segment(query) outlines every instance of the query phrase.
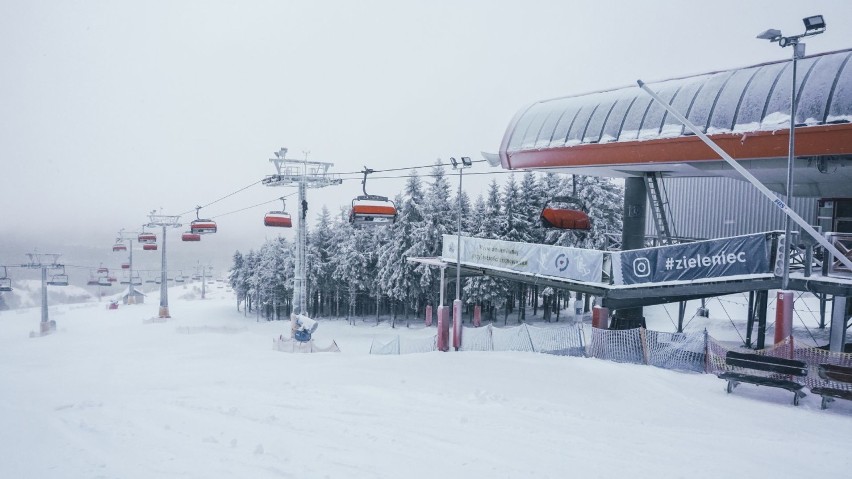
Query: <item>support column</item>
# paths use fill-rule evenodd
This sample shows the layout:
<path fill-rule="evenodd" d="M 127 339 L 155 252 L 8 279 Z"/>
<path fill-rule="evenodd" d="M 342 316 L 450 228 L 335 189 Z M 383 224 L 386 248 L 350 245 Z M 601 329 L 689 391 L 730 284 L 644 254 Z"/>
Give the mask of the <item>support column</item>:
<path fill-rule="evenodd" d="M 460 348 L 461 344 L 462 336 L 462 302 L 459 298 L 453 301 L 453 346 L 456 351 Z"/>
<path fill-rule="evenodd" d="M 432 305 L 427 305 L 426 307 L 425 320 L 425 326 L 429 327 L 430 326 L 432 325 L 433 315 Z"/>
<path fill-rule="evenodd" d="M 170 318 L 168 299 L 167 268 L 167 257 L 166 250 L 167 246 L 166 235 L 166 226 L 162 226 L 162 240 L 161 263 L 161 286 L 160 295 L 159 318 Z M 131 280 L 131 288 L 132 286 L 132 278 Z"/>
<path fill-rule="evenodd" d="M 646 221 L 647 186 L 643 177 L 630 177 L 625 180 L 625 190 L 623 214 L 622 250 L 640 249 L 644 247 L 644 241 Z M 612 324 L 612 329 L 631 329 L 645 325 L 642 306 L 632 308 L 623 308 L 616 310 Z"/>
<path fill-rule="evenodd" d="M 608 329 L 609 309 L 604 307 L 595 305 L 593 309 L 592 314 L 592 327 L 599 329 Z"/>
<path fill-rule="evenodd" d="M 831 321 L 829 350 L 832 352 L 843 352 L 845 345 L 847 310 L 847 303 L 849 298 L 841 296 L 834 296 L 833 300 Z"/>
<path fill-rule="evenodd" d="M 47 280 L 47 268 L 44 266 L 41 267 L 41 313 L 40 332 L 43 334 L 47 333 L 50 329 L 49 325 L 48 310 Z"/>
<path fill-rule="evenodd" d="M 440 351 L 449 351 L 449 308 L 442 305 L 438 307 L 437 338 L 437 349 Z"/>
<path fill-rule="evenodd" d="M 774 345 L 783 341 L 792 334 L 792 324 L 794 297 L 794 291 L 777 291 L 776 311 Z"/>
<path fill-rule="evenodd" d="M 473 320 L 473 326 L 476 327 L 480 327 L 481 325 L 481 305 L 477 303 L 474 307 Z"/>
<path fill-rule="evenodd" d="M 748 303 L 747 324 L 745 343 L 746 348 L 752 348 L 752 331 L 754 326 L 755 320 L 755 292 L 750 290 L 749 295 Z"/>
<path fill-rule="evenodd" d="M 765 349 L 765 344 L 766 326 L 768 306 L 768 290 L 762 290 L 757 292 L 757 305 L 758 327 L 758 332 L 756 349 Z"/>

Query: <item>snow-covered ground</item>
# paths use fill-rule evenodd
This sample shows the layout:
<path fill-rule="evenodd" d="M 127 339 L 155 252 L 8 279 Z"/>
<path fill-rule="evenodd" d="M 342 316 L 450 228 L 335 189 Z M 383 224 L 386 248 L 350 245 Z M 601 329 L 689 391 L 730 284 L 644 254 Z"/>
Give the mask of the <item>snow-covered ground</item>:
<path fill-rule="evenodd" d="M 0 312 L 0 478 L 363 478 L 462 477 L 467 478 L 628 477 L 845 477 L 852 468 L 849 441 L 852 436 L 852 402 L 839 400 L 820 411 L 818 398 L 810 394 L 795 408 L 787 391 L 742 384 L 733 394 L 725 394 L 725 383 L 712 375 L 675 372 L 647 366 L 521 352 L 461 352 L 374 356 L 367 354 L 373 337 L 433 334 L 421 326 L 391 329 L 387 322 L 323 320 L 315 336 L 320 345 L 336 339 L 342 353 L 290 354 L 272 351 L 272 339 L 285 331 L 287 323 L 259 321 L 236 311 L 234 296 L 218 288 L 201 301 L 191 287 L 170 289 L 171 322 L 144 323 L 157 313 L 158 294 L 149 294 L 145 304 L 106 310 L 104 302 L 51 307 L 58 331 L 46 337 L 27 338 L 39 325 L 39 308 Z M 722 303 L 711 307 L 711 319 L 693 318 L 689 330 L 708 329 L 720 339 L 736 340 L 743 321 L 726 319 Z M 660 308 L 647 308 L 650 329 L 673 331 L 670 315 Z M 810 337 L 802 328 L 816 329 L 814 322 L 796 321 L 797 333 Z"/>

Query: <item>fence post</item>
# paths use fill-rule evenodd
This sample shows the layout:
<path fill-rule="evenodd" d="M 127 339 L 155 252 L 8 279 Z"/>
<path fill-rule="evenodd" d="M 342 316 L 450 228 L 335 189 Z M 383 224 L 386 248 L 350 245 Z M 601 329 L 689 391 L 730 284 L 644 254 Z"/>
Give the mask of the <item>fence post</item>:
<path fill-rule="evenodd" d="M 432 317 L 433 313 L 431 304 L 426 306 L 425 321 L 425 327 L 426 325 L 428 327 L 432 325 Z"/>
<path fill-rule="evenodd" d="M 476 327 L 480 327 L 481 325 L 481 305 L 477 304 L 474 307 L 473 326 Z"/>

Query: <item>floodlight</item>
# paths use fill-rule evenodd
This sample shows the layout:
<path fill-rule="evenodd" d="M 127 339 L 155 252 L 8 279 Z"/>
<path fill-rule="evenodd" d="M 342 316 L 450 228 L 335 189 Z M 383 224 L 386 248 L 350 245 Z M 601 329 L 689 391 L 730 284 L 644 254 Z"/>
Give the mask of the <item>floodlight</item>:
<path fill-rule="evenodd" d="M 768 40 L 773 42 L 778 41 L 781 37 L 781 31 L 776 29 L 769 29 L 759 34 L 756 38 Z"/>
<path fill-rule="evenodd" d="M 463 166 L 468 167 L 472 166 L 472 161 L 470 157 L 461 157 L 462 162 Z"/>
<path fill-rule="evenodd" d="M 804 24 L 807 32 L 814 30 L 825 29 L 826 25 L 822 15 L 814 15 L 816 16 L 807 17 L 802 20 Z"/>
<path fill-rule="evenodd" d="M 455 170 L 457 168 L 458 164 L 457 160 L 453 157 L 450 157 L 450 161 L 452 165 L 452 166 Z"/>

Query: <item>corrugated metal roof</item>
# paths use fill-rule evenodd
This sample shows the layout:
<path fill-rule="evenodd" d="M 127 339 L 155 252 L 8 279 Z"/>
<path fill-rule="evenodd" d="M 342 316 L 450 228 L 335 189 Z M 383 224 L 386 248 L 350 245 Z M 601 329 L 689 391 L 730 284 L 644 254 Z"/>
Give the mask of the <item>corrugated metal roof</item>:
<path fill-rule="evenodd" d="M 522 110 L 509 134 L 506 152 L 567 147 L 576 145 L 670 138 L 686 135 L 683 126 L 636 86 L 608 91 L 541 101 Z M 706 133 L 746 132 L 789 128 L 792 68 L 789 60 L 738 69 L 658 82 L 649 84 L 663 99 L 671 103 Z M 797 62 L 798 109 L 795 121 L 798 127 L 851 122 L 852 118 L 852 49 L 805 57 Z"/>

